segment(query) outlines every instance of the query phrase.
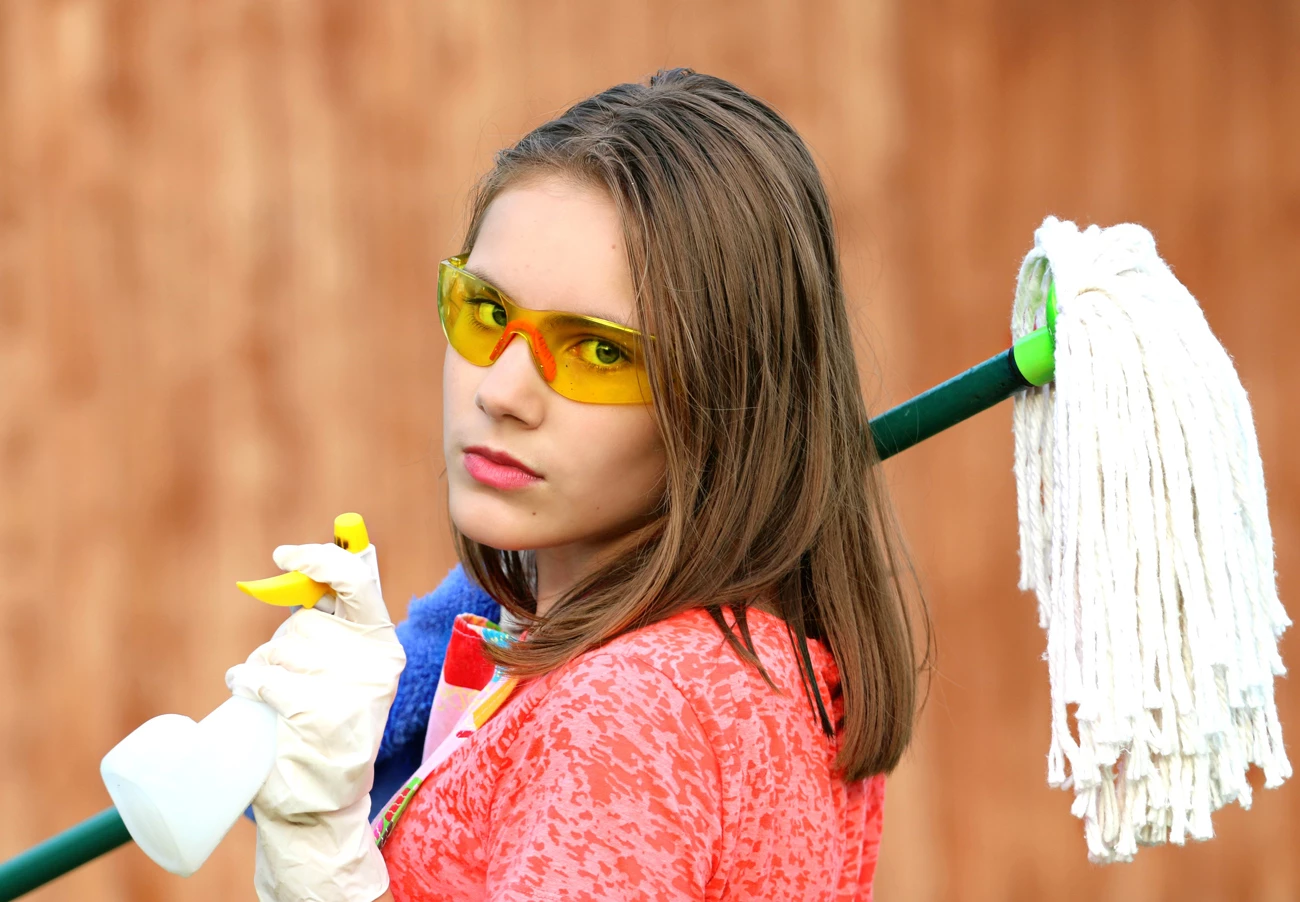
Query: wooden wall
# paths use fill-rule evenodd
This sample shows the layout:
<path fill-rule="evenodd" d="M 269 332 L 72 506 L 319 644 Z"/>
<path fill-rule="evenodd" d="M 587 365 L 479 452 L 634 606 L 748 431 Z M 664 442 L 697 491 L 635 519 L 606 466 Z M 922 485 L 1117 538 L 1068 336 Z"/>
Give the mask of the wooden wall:
<path fill-rule="evenodd" d="M 0 859 L 105 807 L 97 762 L 120 737 L 158 712 L 202 716 L 226 696 L 222 673 L 268 635 L 278 616 L 234 590 L 233 580 L 273 574 L 274 544 L 325 540 L 335 512 L 362 510 L 385 562 L 385 588 L 396 617 L 452 566 L 440 461 L 439 369 L 443 347 L 433 307 L 435 262 L 458 242 L 468 188 L 497 148 L 584 95 L 674 64 L 726 76 L 778 105 L 812 145 L 833 194 L 859 326 L 864 384 L 876 408 L 908 396 L 1005 347 L 1014 276 L 1043 216 L 1146 224 L 1232 354 L 1253 400 L 1271 498 L 1283 600 L 1300 590 L 1300 464 L 1296 464 L 1300 251 L 1300 6 L 1292 0 L 1030 3 L 1023 0 L 825 0 L 741 2 L 210 2 L 18 0 L 0 5 Z M 887 464 L 936 625 L 940 662 L 915 746 L 891 782 L 877 897 L 883 900 L 1286 899 L 1300 898 L 1300 788 L 1258 793 L 1253 812 L 1222 811 L 1210 844 L 1143 850 L 1132 866 L 1090 867 L 1068 795 L 1045 787 L 1048 689 L 1034 599 L 1018 592 L 1009 407 L 1000 407 Z M 38 892 L 41 900 L 252 899 L 253 828 L 242 821 L 197 876 L 181 881 L 128 846 Z M 1300 697 L 1285 679 L 1277 691 L 1289 737 L 1300 728 Z M 1300 644 L 1289 634 L 1283 657 L 1297 667 Z"/>

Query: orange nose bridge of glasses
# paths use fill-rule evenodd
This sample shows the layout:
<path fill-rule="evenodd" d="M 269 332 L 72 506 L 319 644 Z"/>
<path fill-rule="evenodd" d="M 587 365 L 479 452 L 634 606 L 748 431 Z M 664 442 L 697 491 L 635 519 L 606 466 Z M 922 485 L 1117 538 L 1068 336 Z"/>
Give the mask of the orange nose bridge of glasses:
<path fill-rule="evenodd" d="M 495 362 L 516 333 L 523 333 L 528 338 L 536 360 L 540 363 L 543 376 L 548 383 L 554 381 L 557 373 L 557 364 L 539 329 L 533 324 L 517 318 L 507 323 L 501 336 L 490 355 L 490 361 Z"/>

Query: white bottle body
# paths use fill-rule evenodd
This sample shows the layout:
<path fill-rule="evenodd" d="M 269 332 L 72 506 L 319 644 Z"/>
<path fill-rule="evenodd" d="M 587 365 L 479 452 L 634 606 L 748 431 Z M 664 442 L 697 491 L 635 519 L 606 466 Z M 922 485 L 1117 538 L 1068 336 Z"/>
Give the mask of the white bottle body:
<path fill-rule="evenodd" d="M 126 737 L 101 760 L 101 777 L 133 840 L 161 867 L 180 876 L 189 876 L 199 868 L 254 799 L 275 763 L 278 714 L 265 703 L 234 695 L 198 723 L 179 714 L 165 714 L 149 720 Z M 357 554 L 369 564 L 378 580 L 377 551 L 372 543 Z M 314 607 L 323 613 L 334 614 L 336 598 L 329 592 Z"/>
<path fill-rule="evenodd" d="M 278 715 L 262 702 L 233 696 L 198 723 L 178 714 L 160 715 L 143 724 L 111 750 L 101 762 L 101 774 L 110 795 L 134 841 L 161 867 L 180 876 L 189 876 L 201 866 L 265 783 L 275 760 Z"/>

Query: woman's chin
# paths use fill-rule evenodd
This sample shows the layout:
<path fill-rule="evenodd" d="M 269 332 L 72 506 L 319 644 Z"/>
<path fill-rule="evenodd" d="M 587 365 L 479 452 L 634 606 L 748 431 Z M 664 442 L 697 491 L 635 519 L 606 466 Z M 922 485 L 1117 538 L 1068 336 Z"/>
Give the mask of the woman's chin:
<path fill-rule="evenodd" d="M 521 512 L 496 505 L 471 504 L 459 505 L 453 504 L 450 511 L 452 523 L 463 536 L 478 543 L 504 551 L 518 551 L 534 549 L 548 544 L 545 538 L 537 527 L 539 518 L 531 516 L 531 512 Z"/>

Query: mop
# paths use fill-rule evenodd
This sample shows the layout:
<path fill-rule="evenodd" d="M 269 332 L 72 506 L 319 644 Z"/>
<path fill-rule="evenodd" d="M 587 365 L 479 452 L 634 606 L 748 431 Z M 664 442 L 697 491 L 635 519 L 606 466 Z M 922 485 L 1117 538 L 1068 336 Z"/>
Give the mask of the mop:
<path fill-rule="evenodd" d="M 1135 224 L 1085 229 L 1048 217 L 1021 269 L 1012 315 L 1012 336 L 1018 340 L 1049 324 L 1054 335 L 1055 381 L 1015 394 L 1013 409 L 1021 562 L 1020 589 L 1037 591 L 1051 687 L 1051 737 L 1047 759 L 1048 784 L 1075 792 L 1072 813 L 1083 820 L 1089 859 L 1101 863 L 1132 860 L 1139 846 L 1212 837 L 1211 812 L 1233 801 L 1250 808 L 1249 764 L 1262 768 L 1265 788 L 1276 788 L 1291 775 L 1274 698 L 1273 678 L 1285 673 L 1276 642 L 1290 622 L 1278 597 L 1262 467 L 1250 407 L 1231 359 L 1213 335 L 1196 301 L 1157 254 L 1151 233 Z"/>

